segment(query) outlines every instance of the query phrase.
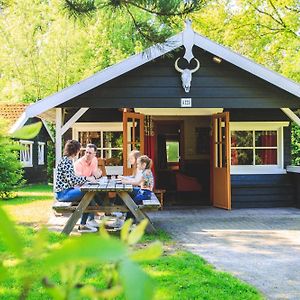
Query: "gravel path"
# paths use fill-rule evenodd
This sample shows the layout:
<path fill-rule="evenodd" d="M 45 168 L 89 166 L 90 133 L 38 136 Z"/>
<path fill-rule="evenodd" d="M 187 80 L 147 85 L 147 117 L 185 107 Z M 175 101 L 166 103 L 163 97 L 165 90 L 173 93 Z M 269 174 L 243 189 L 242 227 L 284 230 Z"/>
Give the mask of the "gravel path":
<path fill-rule="evenodd" d="M 300 210 L 292 208 L 268 209 L 242 209 L 229 211 L 213 208 L 181 208 L 179 209 L 166 210 L 149 214 L 155 225 L 167 231 L 186 249 L 201 256 L 218 269 L 229 272 L 243 280 L 255 286 L 269 299 L 300 299 Z"/>

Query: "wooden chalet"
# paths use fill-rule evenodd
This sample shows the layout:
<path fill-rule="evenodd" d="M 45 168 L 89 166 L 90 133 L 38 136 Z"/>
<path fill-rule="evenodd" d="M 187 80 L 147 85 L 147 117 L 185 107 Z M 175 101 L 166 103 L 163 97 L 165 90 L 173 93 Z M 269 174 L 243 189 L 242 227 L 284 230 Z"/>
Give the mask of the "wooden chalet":
<path fill-rule="evenodd" d="M 131 171 L 127 163 L 127 155 L 130 150 L 136 148 L 149 155 L 154 160 L 156 187 L 168 190 L 166 204 L 179 198 L 182 205 L 193 199 L 194 205 L 211 205 L 226 209 L 246 207 L 276 207 L 297 205 L 297 189 L 290 171 L 298 172 L 297 168 L 288 167 L 291 163 L 291 120 L 300 125 L 300 120 L 294 112 L 300 105 L 300 85 L 278 74 L 231 50 L 208 39 L 193 31 L 188 21 L 185 30 L 170 38 L 164 44 L 152 46 L 144 52 L 130 57 L 28 107 L 11 130 L 16 130 L 25 124 L 29 118 L 37 116 L 56 122 L 56 158 L 61 159 L 63 140 L 72 138 L 77 139 L 84 145 L 90 142 L 97 144 L 100 156 L 107 159 L 114 157 L 117 161 L 112 172 L 127 173 Z"/>
<path fill-rule="evenodd" d="M 48 141 L 53 140 L 51 133 L 46 123 L 42 119 L 43 125 L 38 135 L 33 139 L 27 139 L 19 140 L 20 145 L 22 145 L 22 149 L 20 152 L 19 158 L 24 168 L 24 177 L 28 183 L 48 182 L 47 173 L 47 161 Z M 17 103 L 15 104 L 0 104 L 0 117 L 6 120 L 10 125 L 14 124 L 26 109 L 29 105 L 21 103 Z M 37 122 L 42 120 L 37 117 L 33 117 L 26 120 L 25 125 L 28 125 Z"/>

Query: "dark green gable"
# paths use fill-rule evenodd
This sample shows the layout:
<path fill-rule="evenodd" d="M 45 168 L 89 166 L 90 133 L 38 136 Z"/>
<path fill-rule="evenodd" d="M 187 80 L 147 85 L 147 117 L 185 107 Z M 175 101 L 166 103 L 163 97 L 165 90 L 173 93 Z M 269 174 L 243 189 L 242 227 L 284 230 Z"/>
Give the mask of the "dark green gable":
<path fill-rule="evenodd" d="M 213 62 L 213 55 L 194 46 L 194 55 L 200 61 L 201 65 L 200 69 L 193 75 L 190 93 L 185 93 L 181 84 L 180 74 L 174 69 L 174 63 L 177 57 L 183 57 L 182 51 L 173 51 L 170 55 L 149 62 L 131 71 L 112 80 L 77 97 L 64 103 L 62 107 L 118 108 L 123 107 L 159 107 L 163 108 L 180 107 L 180 99 L 184 97 L 191 97 L 193 107 L 206 108 L 279 108 L 283 107 L 296 108 L 300 107 L 300 102 L 299 98 L 275 86 L 270 83 L 251 74 L 223 60 L 220 64 Z M 181 59 L 178 65 L 182 68 L 186 67 L 185 60 Z M 193 62 L 190 68 L 194 67 Z"/>

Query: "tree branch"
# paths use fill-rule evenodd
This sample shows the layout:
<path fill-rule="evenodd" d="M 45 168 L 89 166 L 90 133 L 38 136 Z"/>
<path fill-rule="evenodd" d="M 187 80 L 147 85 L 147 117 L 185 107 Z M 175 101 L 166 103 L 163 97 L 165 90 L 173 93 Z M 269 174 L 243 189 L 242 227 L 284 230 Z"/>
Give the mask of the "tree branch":
<path fill-rule="evenodd" d="M 166 16 L 164 17 L 178 16 L 180 17 L 189 13 L 193 12 L 197 7 L 196 5 L 192 4 L 188 6 L 185 7 L 183 11 L 177 13 L 175 12 L 165 12 L 156 10 L 152 10 L 150 9 L 137 4 L 132 1 L 130 1 L 124 0 L 124 3 L 129 4 L 146 12 L 157 15 L 158 16 Z"/>

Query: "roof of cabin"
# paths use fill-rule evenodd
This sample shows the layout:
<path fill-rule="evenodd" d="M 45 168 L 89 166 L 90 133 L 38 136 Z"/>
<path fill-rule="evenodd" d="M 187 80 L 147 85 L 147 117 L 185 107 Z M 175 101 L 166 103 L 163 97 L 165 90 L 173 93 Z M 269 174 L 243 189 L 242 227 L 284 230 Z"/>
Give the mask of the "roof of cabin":
<path fill-rule="evenodd" d="M 5 119 L 8 123 L 10 125 L 14 124 L 22 115 L 24 113 L 26 109 L 29 105 L 24 103 L 6 104 L 8 103 L 4 104 L 0 104 L 0 118 L 1 118 Z M 45 121 L 41 120 L 47 131 L 52 141 L 54 141 L 53 135 L 52 134 L 50 130 Z"/>
<path fill-rule="evenodd" d="M 25 110 L 27 108 L 28 104 L 21 103 L 18 103 L 14 104 L 0 104 L 0 117 L 8 121 L 8 123 L 12 125 L 12 124 L 16 122 L 17 120 L 22 114 Z"/>
<path fill-rule="evenodd" d="M 185 30 L 167 39 L 165 43 L 152 46 L 143 52 L 132 56 L 93 75 L 66 88 L 35 103 L 29 106 L 11 129 L 12 132 L 23 126 L 28 118 L 35 116 L 40 116 L 50 114 L 51 109 L 59 106 L 66 102 L 95 88 L 119 76 L 139 67 L 180 47 L 190 48 L 194 45 L 262 79 L 297 97 L 300 97 L 300 84 L 293 81 L 235 52 L 230 49 L 219 44 L 193 31 L 190 24 L 186 23 Z"/>

